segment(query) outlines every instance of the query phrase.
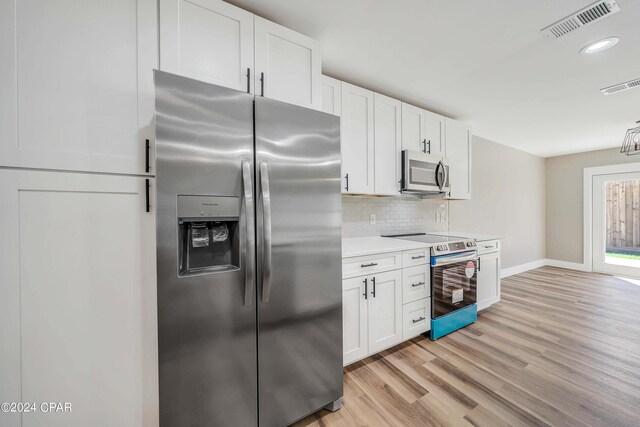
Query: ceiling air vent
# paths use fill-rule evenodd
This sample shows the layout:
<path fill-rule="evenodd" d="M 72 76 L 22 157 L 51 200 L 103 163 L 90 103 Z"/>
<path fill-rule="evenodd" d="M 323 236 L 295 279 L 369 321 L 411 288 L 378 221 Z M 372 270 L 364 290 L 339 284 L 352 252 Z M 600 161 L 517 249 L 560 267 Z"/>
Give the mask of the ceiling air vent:
<path fill-rule="evenodd" d="M 638 79 L 632 80 L 624 83 L 618 84 L 608 87 L 601 89 L 601 91 L 604 95 L 608 95 L 640 87 L 640 78 Z"/>
<path fill-rule="evenodd" d="M 578 11 L 543 29 L 541 31 L 548 39 L 555 39 L 561 37 L 584 26 L 602 19 L 620 10 L 615 0 L 606 0 L 604 1 L 598 1 L 583 9 Z"/>

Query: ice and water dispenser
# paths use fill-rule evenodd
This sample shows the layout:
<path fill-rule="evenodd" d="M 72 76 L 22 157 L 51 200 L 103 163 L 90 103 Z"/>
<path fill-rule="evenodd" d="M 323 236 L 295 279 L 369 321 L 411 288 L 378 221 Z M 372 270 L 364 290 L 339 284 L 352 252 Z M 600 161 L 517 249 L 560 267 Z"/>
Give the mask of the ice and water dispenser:
<path fill-rule="evenodd" d="M 178 232 L 178 273 L 179 277 L 217 272 L 236 270 L 240 268 L 240 251 L 239 234 L 240 202 L 238 197 L 218 196 L 204 196 L 178 195 L 177 200 Z"/>

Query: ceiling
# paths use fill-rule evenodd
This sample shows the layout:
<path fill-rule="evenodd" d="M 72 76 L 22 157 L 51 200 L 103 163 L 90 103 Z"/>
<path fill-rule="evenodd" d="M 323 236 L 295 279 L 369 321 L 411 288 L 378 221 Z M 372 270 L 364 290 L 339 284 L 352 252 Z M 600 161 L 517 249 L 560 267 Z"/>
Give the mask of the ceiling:
<path fill-rule="evenodd" d="M 256 0 L 230 0 L 229 2 L 316 39 L 321 43 L 323 54 L 323 73 L 414 104 L 470 124 L 476 135 L 544 157 L 619 146 L 626 130 L 640 120 L 640 87 L 604 97 L 599 89 L 640 77 L 640 0 L 618 0 L 619 12 L 555 40 L 548 40 L 540 33 L 541 29 L 590 4 L 592 0 Z M 620 36 L 620 42 L 610 50 L 589 56 L 579 54 L 579 50 L 589 43 L 608 36 Z"/>

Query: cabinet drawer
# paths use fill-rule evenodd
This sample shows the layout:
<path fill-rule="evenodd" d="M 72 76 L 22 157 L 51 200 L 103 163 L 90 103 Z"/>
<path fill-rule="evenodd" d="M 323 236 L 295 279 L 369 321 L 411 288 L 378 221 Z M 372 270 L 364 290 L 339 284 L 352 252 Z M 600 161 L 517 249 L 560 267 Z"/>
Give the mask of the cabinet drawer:
<path fill-rule="evenodd" d="M 404 251 L 402 253 L 402 265 L 404 268 L 419 265 L 425 264 L 429 263 L 430 259 L 430 248 L 416 249 L 418 250 Z"/>
<path fill-rule="evenodd" d="M 343 278 L 349 278 L 354 277 L 398 269 L 401 268 L 401 252 L 393 252 L 391 253 L 387 253 L 358 257 L 346 258 L 342 260 L 343 274 Z"/>
<path fill-rule="evenodd" d="M 431 298 L 424 298 L 424 299 L 412 302 L 403 306 L 403 340 L 407 340 L 430 330 L 431 323 L 430 312 Z"/>
<path fill-rule="evenodd" d="M 500 250 L 500 241 L 498 240 L 495 240 L 491 241 L 477 242 L 477 247 L 479 255 L 480 254 L 495 252 Z"/>
<path fill-rule="evenodd" d="M 402 285 L 403 289 L 402 296 L 403 304 L 405 304 L 425 298 L 430 297 L 430 266 L 426 264 L 403 269 L 403 280 Z"/>

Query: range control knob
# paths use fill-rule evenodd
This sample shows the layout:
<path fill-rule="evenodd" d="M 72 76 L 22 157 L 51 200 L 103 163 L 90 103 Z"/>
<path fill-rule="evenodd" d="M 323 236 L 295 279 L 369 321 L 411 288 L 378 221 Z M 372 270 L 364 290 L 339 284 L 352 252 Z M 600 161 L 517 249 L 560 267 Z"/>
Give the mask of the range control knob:
<path fill-rule="evenodd" d="M 466 244 L 467 247 L 471 247 L 475 246 L 475 242 L 470 241 L 469 240 Z"/>
<path fill-rule="evenodd" d="M 446 250 L 445 246 L 441 245 L 438 245 L 436 249 L 439 251 L 443 251 Z"/>

